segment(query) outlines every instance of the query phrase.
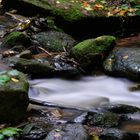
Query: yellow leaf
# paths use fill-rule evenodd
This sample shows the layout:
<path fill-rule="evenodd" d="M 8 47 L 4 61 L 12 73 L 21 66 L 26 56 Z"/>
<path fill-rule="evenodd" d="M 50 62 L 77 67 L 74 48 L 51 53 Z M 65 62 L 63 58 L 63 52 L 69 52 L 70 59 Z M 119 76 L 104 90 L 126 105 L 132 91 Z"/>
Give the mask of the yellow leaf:
<path fill-rule="evenodd" d="M 56 133 L 55 132 L 54 137 L 57 138 L 61 137 L 61 134 L 60 133 Z"/>
<path fill-rule="evenodd" d="M 88 11 L 94 10 L 89 6 L 84 8 L 87 10 Z"/>
<path fill-rule="evenodd" d="M 123 59 L 128 59 L 128 58 L 127 54 L 126 56 L 123 56 Z"/>
<path fill-rule="evenodd" d="M 100 4 L 95 4 L 93 8 L 95 10 L 100 10 L 104 8 L 104 6 Z"/>
<path fill-rule="evenodd" d="M 19 82 L 19 80 L 15 78 L 11 78 L 12 81 L 15 82 Z"/>
<path fill-rule="evenodd" d="M 129 11 L 125 10 L 120 10 L 119 14 L 122 16 L 123 16 Z"/>

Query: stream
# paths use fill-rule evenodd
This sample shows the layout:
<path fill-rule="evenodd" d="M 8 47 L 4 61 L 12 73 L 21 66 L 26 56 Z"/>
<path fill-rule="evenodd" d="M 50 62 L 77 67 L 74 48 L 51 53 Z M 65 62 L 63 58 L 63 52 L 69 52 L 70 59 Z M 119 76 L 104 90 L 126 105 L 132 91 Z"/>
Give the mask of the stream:
<path fill-rule="evenodd" d="M 86 108 L 98 107 L 98 106 L 109 103 L 118 104 L 125 104 L 140 107 L 140 92 L 138 91 L 133 92 L 129 91 L 129 87 L 136 84 L 126 79 L 120 78 L 114 78 L 107 76 L 97 76 L 95 77 L 82 77 L 81 79 L 77 80 L 68 80 L 56 78 L 50 79 L 42 79 L 30 81 L 30 88 L 29 97 L 32 99 L 41 101 L 46 102 L 44 101 L 49 102 L 65 106 L 77 107 Z"/>
<path fill-rule="evenodd" d="M 49 79 L 45 79 L 33 80 L 29 81 L 30 85 L 29 95 L 30 99 L 39 102 L 47 103 L 51 103 L 57 106 L 69 108 L 79 108 L 83 110 L 89 109 L 87 110 L 89 110 L 95 107 L 98 107 L 109 103 L 116 104 L 125 104 L 140 107 L 140 91 L 130 92 L 129 87 L 137 83 L 135 83 L 126 79 L 122 78 L 114 78 L 107 76 L 99 76 L 93 77 L 89 76 L 91 77 L 82 77 L 81 79 L 77 80 L 69 80 L 57 78 Z M 135 120 L 127 122 L 123 125 L 120 129 L 130 132 L 136 132 L 140 133 L 140 115 L 138 114 L 131 114 L 131 117 Z"/>
<path fill-rule="evenodd" d="M 135 106 L 140 108 L 140 90 L 134 91 L 130 91 L 129 89 L 137 84 L 137 83 L 131 81 L 125 78 L 116 78 L 105 75 L 101 75 L 99 76 L 84 76 L 77 79 L 52 78 L 41 79 L 37 79 L 29 80 L 29 86 L 30 84 L 29 92 L 29 96 L 32 106 L 32 102 L 36 104 L 37 104 L 37 106 L 35 105 L 34 109 L 40 109 L 38 105 L 46 105 L 45 107 L 43 106 L 43 108 L 47 108 L 49 103 L 51 108 L 52 107 L 70 109 L 78 109 L 84 111 L 96 110 L 105 105 L 112 104 L 122 104 Z M 137 114 L 130 114 L 131 118 L 134 120 L 127 122 L 119 128 L 128 132 L 136 132 L 140 133 L 140 113 L 135 113 Z M 0 35 L 1 36 L 0 41 L 1 41 L 3 36 L 5 35 L 5 32 L 10 31 L 6 29 L 9 28 L 13 28 L 16 22 L 7 16 L 1 16 L 0 19 L 0 30 L 1 28 Z"/>

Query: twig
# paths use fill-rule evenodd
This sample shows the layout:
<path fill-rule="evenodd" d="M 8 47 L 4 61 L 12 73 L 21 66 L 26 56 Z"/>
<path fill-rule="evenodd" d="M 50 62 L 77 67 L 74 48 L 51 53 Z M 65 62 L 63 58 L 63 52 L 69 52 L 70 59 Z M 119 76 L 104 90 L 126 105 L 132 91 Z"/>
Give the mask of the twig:
<path fill-rule="evenodd" d="M 41 47 L 38 47 L 39 49 L 43 51 L 50 56 L 52 56 L 52 54 L 48 52 L 48 51 Z"/>

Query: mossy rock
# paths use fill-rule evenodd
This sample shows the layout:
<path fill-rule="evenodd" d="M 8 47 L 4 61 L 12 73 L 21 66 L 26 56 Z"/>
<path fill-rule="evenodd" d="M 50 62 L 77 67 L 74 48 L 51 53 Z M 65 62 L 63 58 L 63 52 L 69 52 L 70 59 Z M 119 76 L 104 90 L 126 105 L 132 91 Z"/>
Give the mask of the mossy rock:
<path fill-rule="evenodd" d="M 140 79 L 140 48 L 132 47 L 133 48 L 128 47 L 124 47 L 122 48 L 117 48 L 110 53 L 110 54 L 107 58 L 104 63 L 104 69 L 108 74 L 116 76 L 126 77 L 130 79 L 139 81 Z"/>
<path fill-rule="evenodd" d="M 113 36 L 101 36 L 94 39 L 91 39 L 85 40 L 81 42 L 72 48 L 71 53 L 71 54 L 75 59 L 76 60 L 78 61 L 83 68 L 90 66 L 92 66 L 99 65 L 101 62 L 106 56 L 114 47 L 116 40 L 117 39 Z"/>
<path fill-rule="evenodd" d="M 2 123 L 6 122 L 11 123 L 15 123 L 24 117 L 29 102 L 28 93 L 29 83 L 28 85 L 27 77 L 22 73 L 16 70 L 12 70 L 8 71 L 4 71 L 0 73 L 0 122 Z"/>
<path fill-rule="evenodd" d="M 5 59 L 5 63 L 9 65 L 13 68 L 30 75 L 30 76 L 35 78 L 54 77 L 54 76 L 61 77 L 73 77 L 78 76 L 80 75 L 80 71 L 75 67 L 64 59 L 63 61 L 61 58 L 61 56 L 56 56 L 56 57 L 48 59 L 43 58 L 41 59 L 28 59 L 16 57 L 12 57 L 8 58 Z"/>
<path fill-rule="evenodd" d="M 79 0 L 71 0 L 73 1 L 67 0 L 42 0 L 44 1 L 38 0 L 14 0 L 10 1 L 8 0 L 4 0 L 2 4 L 7 7 L 11 7 L 11 4 L 14 8 L 16 6 L 20 6 L 17 4 L 27 5 L 34 8 L 44 10 L 42 11 L 48 12 L 54 15 L 54 16 L 58 16 L 68 21 L 75 21 L 80 20 L 84 18 L 84 19 L 88 17 L 92 18 L 92 17 L 119 16 L 131 16 L 137 14 L 137 10 L 139 13 L 139 6 L 140 2 L 136 2 L 136 0 L 128 0 L 126 1 L 118 0 L 116 4 L 116 1 L 109 0 L 103 1 L 99 0 L 95 1 L 83 0 L 85 1 Z M 113 12 L 114 7 L 117 7 L 118 11 L 119 12 Z M 137 9 L 133 9 L 136 7 L 137 5 Z M 124 10 L 124 12 L 121 11 Z M 130 10 L 131 8 L 131 12 Z"/>
<path fill-rule="evenodd" d="M 104 105 L 103 107 L 104 109 L 109 111 L 113 113 L 121 114 L 136 113 L 140 113 L 140 108 L 134 106 L 122 104 L 107 104 L 109 105 Z"/>
<path fill-rule="evenodd" d="M 27 59 L 15 57 L 11 57 L 11 58 L 6 59 L 6 63 L 8 63 L 8 64 L 13 66 L 11 67 L 27 74 L 31 75 L 33 77 L 41 78 L 40 77 L 48 76 L 52 75 L 54 71 L 54 67 L 48 62 L 50 61 L 38 59 Z"/>
<path fill-rule="evenodd" d="M 113 127 L 117 127 L 121 125 L 121 123 L 128 120 L 128 117 L 124 115 L 119 115 L 114 113 L 108 112 L 104 112 L 106 113 L 90 113 L 87 115 L 87 119 L 85 121 L 86 123 L 94 126 L 99 126 L 109 128 Z"/>
<path fill-rule="evenodd" d="M 22 32 L 14 31 L 16 32 L 12 32 L 5 37 L 1 45 L 0 44 L 0 49 L 4 49 L 4 50 L 8 48 L 9 49 L 16 45 L 17 45 L 21 44 L 25 46 L 29 46 L 31 43 L 29 37 L 28 37 L 24 34 Z"/>
<path fill-rule="evenodd" d="M 64 48 L 68 50 L 74 46 L 76 42 L 72 37 L 67 34 L 62 32 L 53 31 L 49 31 L 47 32 L 42 32 L 37 34 L 33 36 L 34 39 L 38 41 L 41 46 L 46 49 L 53 52 L 63 52 L 64 50 Z"/>
<path fill-rule="evenodd" d="M 63 125 L 58 125 L 60 126 L 55 129 L 49 132 L 47 136 L 44 140 L 89 140 L 89 136 L 85 128 L 80 124 L 67 124 Z"/>
<path fill-rule="evenodd" d="M 135 140 L 139 140 L 139 135 L 136 133 L 131 133 L 119 130 L 120 129 L 109 128 L 111 129 L 104 129 L 102 133 L 100 135 L 100 137 L 99 135 L 100 140 L 130 140 L 134 139 Z"/>

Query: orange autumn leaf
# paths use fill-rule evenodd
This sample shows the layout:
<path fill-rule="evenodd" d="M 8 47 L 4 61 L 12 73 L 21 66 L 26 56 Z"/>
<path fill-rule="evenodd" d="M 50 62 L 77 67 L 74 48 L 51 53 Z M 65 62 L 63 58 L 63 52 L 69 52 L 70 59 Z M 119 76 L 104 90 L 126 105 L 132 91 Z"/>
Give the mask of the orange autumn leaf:
<path fill-rule="evenodd" d="M 84 7 L 88 7 L 89 5 L 89 3 L 85 1 L 84 0 L 83 5 Z"/>
<path fill-rule="evenodd" d="M 100 10 L 104 8 L 104 6 L 100 4 L 95 4 L 93 8 L 95 10 Z"/>
<path fill-rule="evenodd" d="M 119 15 L 123 16 L 129 11 L 126 10 L 120 10 Z"/>

